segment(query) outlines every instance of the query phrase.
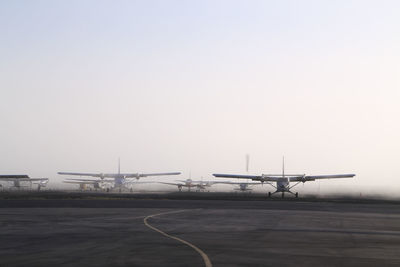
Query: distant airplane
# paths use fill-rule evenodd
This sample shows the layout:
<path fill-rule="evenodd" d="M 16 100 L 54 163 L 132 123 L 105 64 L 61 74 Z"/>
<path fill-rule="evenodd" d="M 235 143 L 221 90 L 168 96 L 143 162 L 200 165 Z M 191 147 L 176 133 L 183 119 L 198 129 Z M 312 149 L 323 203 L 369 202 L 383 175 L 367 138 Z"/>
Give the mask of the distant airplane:
<path fill-rule="evenodd" d="M 249 192 L 253 191 L 252 190 L 252 188 L 249 188 L 255 185 L 261 185 L 264 183 L 258 182 L 234 182 L 228 181 L 226 182 L 220 182 L 223 184 L 238 185 L 238 187 L 234 188 L 234 190 L 244 192 L 248 191 Z M 249 165 L 250 155 L 248 154 L 246 154 L 246 173 L 250 172 L 249 171 Z"/>
<path fill-rule="evenodd" d="M 253 182 L 255 183 L 247 182 L 218 182 L 221 184 L 237 185 L 239 186 L 233 189 L 235 190 L 244 192 L 249 191 L 249 192 L 253 190 L 253 189 L 249 187 L 251 187 L 257 185 L 261 185 L 264 183 L 258 182 Z"/>
<path fill-rule="evenodd" d="M 250 179 L 254 181 L 259 181 L 262 183 L 266 183 L 276 188 L 276 191 L 272 193 L 270 192 L 268 193 L 269 197 L 274 194 L 278 193 L 282 193 L 282 199 L 284 196 L 285 192 L 295 195 L 296 199 L 298 196 L 298 192 L 294 193 L 290 190 L 296 186 L 300 183 L 304 183 L 308 181 L 314 181 L 318 179 L 348 178 L 351 178 L 355 176 L 355 174 L 347 174 L 325 175 L 319 175 L 311 176 L 303 174 L 285 174 L 284 167 L 284 160 L 283 158 L 282 174 L 273 174 L 251 175 L 224 174 L 212 174 L 216 177 L 225 178 Z M 270 182 L 276 182 L 276 186 L 275 186 Z M 295 184 L 291 186 L 290 185 L 291 182 L 295 182 Z"/>
<path fill-rule="evenodd" d="M 41 187 L 45 187 L 49 181 L 49 179 L 47 178 L 31 178 L 27 175 L 0 175 L 0 181 L 14 182 L 13 183 L 13 187 L 20 189 L 20 188 L 25 187 L 32 187 L 32 184 L 37 184 L 38 186 L 38 190 L 42 189 L 41 188 Z M 30 186 L 25 186 L 21 183 L 25 183 L 28 182 Z"/>
<path fill-rule="evenodd" d="M 179 191 L 183 191 L 182 190 L 183 187 L 187 187 L 189 192 L 191 191 L 191 188 L 195 188 L 198 190 L 205 190 L 210 187 L 214 184 L 218 183 L 222 183 L 221 182 L 215 181 L 201 181 L 203 180 L 197 181 L 193 180 L 189 178 L 190 179 L 182 180 L 175 180 L 177 181 L 176 183 L 168 182 L 160 182 L 158 183 L 176 186 L 178 187 Z"/>
<path fill-rule="evenodd" d="M 88 186 L 92 186 L 96 191 L 99 190 L 105 190 L 109 191 L 109 190 L 114 183 L 114 180 L 112 179 L 95 180 L 91 179 L 80 179 L 68 178 L 63 181 L 65 183 L 71 184 L 75 184 L 79 185 L 80 190 L 87 190 Z M 124 186 L 126 187 L 129 185 L 156 183 L 157 182 L 148 181 L 144 182 L 130 181 L 125 181 Z M 130 188 L 126 188 L 128 189 L 132 192 L 133 191 L 132 187 Z M 91 187 L 89 187 L 89 190 L 91 190 Z"/>
<path fill-rule="evenodd" d="M 80 189 L 82 190 L 86 190 L 88 185 L 92 185 L 96 190 L 99 189 L 105 189 L 105 185 L 104 181 L 100 180 L 79 179 L 74 179 L 70 178 L 63 181 L 63 183 L 76 184 L 78 184 Z"/>
<path fill-rule="evenodd" d="M 155 176 L 178 175 L 182 173 L 178 172 L 158 173 L 146 173 L 148 174 L 140 173 L 120 173 L 120 162 L 119 160 L 118 169 L 118 173 L 86 173 L 64 172 L 58 172 L 58 174 L 63 175 L 86 176 L 93 177 L 97 177 L 101 179 L 90 180 L 86 179 L 68 179 L 63 182 L 72 181 L 76 181 L 75 183 L 81 181 L 81 184 L 88 184 L 93 182 L 94 186 L 96 184 L 99 186 L 105 183 L 113 183 L 114 187 L 121 189 L 132 182 L 127 179 L 134 178 L 138 179 L 144 177 Z M 113 178 L 111 179 L 104 179 L 106 178 Z"/>

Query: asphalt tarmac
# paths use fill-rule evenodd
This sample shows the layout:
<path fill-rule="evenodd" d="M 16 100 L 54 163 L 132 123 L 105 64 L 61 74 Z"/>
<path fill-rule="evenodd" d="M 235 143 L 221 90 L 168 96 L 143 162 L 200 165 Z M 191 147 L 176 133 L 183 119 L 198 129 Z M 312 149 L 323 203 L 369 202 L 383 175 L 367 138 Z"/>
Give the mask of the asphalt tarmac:
<path fill-rule="evenodd" d="M 0 266 L 206 266 L 205 256 L 212 266 L 400 266 L 400 203 L 364 202 L 336 200 L 272 200 L 227 200 L 111 199 L 56 199 L 2 200 L 0 202 Z"/>

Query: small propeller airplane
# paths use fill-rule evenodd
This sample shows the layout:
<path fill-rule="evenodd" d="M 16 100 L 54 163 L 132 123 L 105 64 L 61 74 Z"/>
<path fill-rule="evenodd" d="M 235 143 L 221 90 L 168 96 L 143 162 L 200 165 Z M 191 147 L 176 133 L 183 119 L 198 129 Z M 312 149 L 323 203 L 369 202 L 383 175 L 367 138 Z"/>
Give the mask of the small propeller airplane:
<path fill-rule="evenodd" d="M 232 185 L 236 185 L 239 187 L 234 188 L 234 190 L 244 192 L 249 191 L 249 192 L 253 190 L 253 189 L 249 187 L 252 187 L 256 185 L 263 185 L 263 183 L 259 182 L 220 182 L 218 183 Z"/>
<path fill-rule="evenodd" d="M 234 182 L 228 181 L 226 182 L 219 182 L 223 184 L 238 185 L 238 187 L 234 188 L 235 191 L 248 192 L 250 193 L 253 189 L 249 187 L 252 187 L 256 185 L 263 185 L 263 183 L 259 182 Z M 248 154 L 246 154 L 246 171 L 247 175 L 249 171 L 249 165 L 250 155 Z"/>
<path fill-rule="evenodd" d="M 63 181 L 63 183 L 74 184 L 80 185 L 79 186 L 80 190 L 86 190 L 88 186 L 94 186 L 92 187 L 96 190 L 101 189 L 101 190 L 105 189 L 105 184 L 106 186 L 107 181 L 101 180 L 81 179 L 67 178 L 67 179 Z M 112 181 L 113 180 L 109 181 L 112 182 Z"/>
<path fill-rule="evenodd" d="M 49 182 L 49 178 L 31 178 L 27 175 L 23 174 L 25 175 L 0 175 L 0 181 L 14 182 L 13 183 L 13 187 L 20 189 L 20 188 L 25 187 L 29 187 L 22 184 L 28 182 L 32 188 L 32 184 L 37 184 L 38 186 L 38 190 L 42 189 L 40 188 L 42 187 L 46 187 L 47 183 Z"/>
<path fill-rule="evenodd" d="M 95 177 L 100 179 L 95 179 L 91 180 L 87 179 L 75 179 L 71 178 L 63 181 L 67 183 L 71 183 L 82 184 L 81 188 L 88 184 L 92 184 L 96 187 L 97 186 L 101 188 L 105 183 L 113 183 L 114 187 L 119 189 L 121 191 L 122 188 L 129 184 L 133 183 L 128 179 L 133 178 L 138 180 L 143 177 L 155 176 L 178 175 L 182 173 L 178 172 L 156 173 L 120 173 L 120 161 L 119 159 L 118 166 L 118 173 L 86 173 L 64 172 L 58 172 L 59 175 L 65 175 L 82 176 Z M 106 179 L 110 177 L 112 179 Z"/>
<path fill-rule="evenodd" d="M 176 183 L 170 182 L 160 182 L 158 183 L 169 185 L 177 186 L 180 192 L 181 192 L 183 187 L 187 187 L 189 192 L 191 191 L 191 188 L 195 188 L 198 190 L 205 190 L 210 187 L 214 184 L 220 183 L 224 183 L 225 182 L 212 181 L 208 181 L 198 180 L 200 181 L 192 180 L 190 177 L 189 179 L 183 180 L 176 180 Z"/>
<path fill-rule="evenodd" d="M 347 178 L 351 178 L 355 176 L 355 174 L 346 174 L 324 175 L 316 175 L 294 174 L 285 174 L 284 161 L 283 157 L 282 174 L 272 174 L 250 175 L 226 174 L 212 174 L 216 177 L 225 178 L 250 179 L 254 181 L 260 181 L 261 183 L 265 183 L 274 187 L 276 190 L 274 193 L 268 192 L 268 196 L 270 197 L 274 194 L 281 193 L 283 199 L 285 193 L 289 193 L 293 195 L 297 198 L 298 196 L 298 192 L 294 193 L 290 190 L 294 187 L 301 183 L 304 183 L 308 181 L 314 181 L 318 179 L 324 179 Z M 292 185 L 289 184 L 292 182 L 296 183 Z M 275 181 L 276 185 L 271 184 Z"/>

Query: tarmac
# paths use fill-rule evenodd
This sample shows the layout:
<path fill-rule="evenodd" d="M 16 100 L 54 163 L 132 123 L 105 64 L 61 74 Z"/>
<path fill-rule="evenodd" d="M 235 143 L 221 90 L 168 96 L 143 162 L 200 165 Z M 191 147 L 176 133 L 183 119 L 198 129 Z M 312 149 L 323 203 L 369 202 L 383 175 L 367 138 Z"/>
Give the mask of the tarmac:
<path fill-rule="evenodd" d="M 203 197 L 197 198 L 184 195 L 179 199 L 175 195 L 143 198 L 135 197 L 127 198 L 103 196 L 85 198 L 35 197 L 31 199 L 0 197 L 0 266 L 223 266 L 400 266 L 400 203 L 393 201 L 361 201 L 353 199 L 262 199 L 255 197 L 239 197 L 235 198 L 212 195 L 209 199 Z"/>

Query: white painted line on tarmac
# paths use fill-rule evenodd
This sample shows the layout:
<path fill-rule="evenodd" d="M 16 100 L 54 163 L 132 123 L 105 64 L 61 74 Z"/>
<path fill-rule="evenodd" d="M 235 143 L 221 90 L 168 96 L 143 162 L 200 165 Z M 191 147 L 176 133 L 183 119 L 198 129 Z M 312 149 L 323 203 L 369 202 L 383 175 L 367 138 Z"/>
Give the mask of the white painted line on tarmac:
<path fill-rule="evenodd" d="M 184 212 L 187 210 L 179 210 L 177 211 L 173 211 L 160 213 L 147 216 L 144 219 L 144 224 L 148 227 L 157 232 L 167 237 L 178 241 L 192 248 L 202 256 L 204 262 L 206 267 L 212 267 L 212 264 L 209 258 L 206 253 L 204 253 L 201 249 L 185 240 L 179 238 L 168 234 L 153 226 L 148 223 L 148 219 L 154 217 L 168 214 Z"/>

